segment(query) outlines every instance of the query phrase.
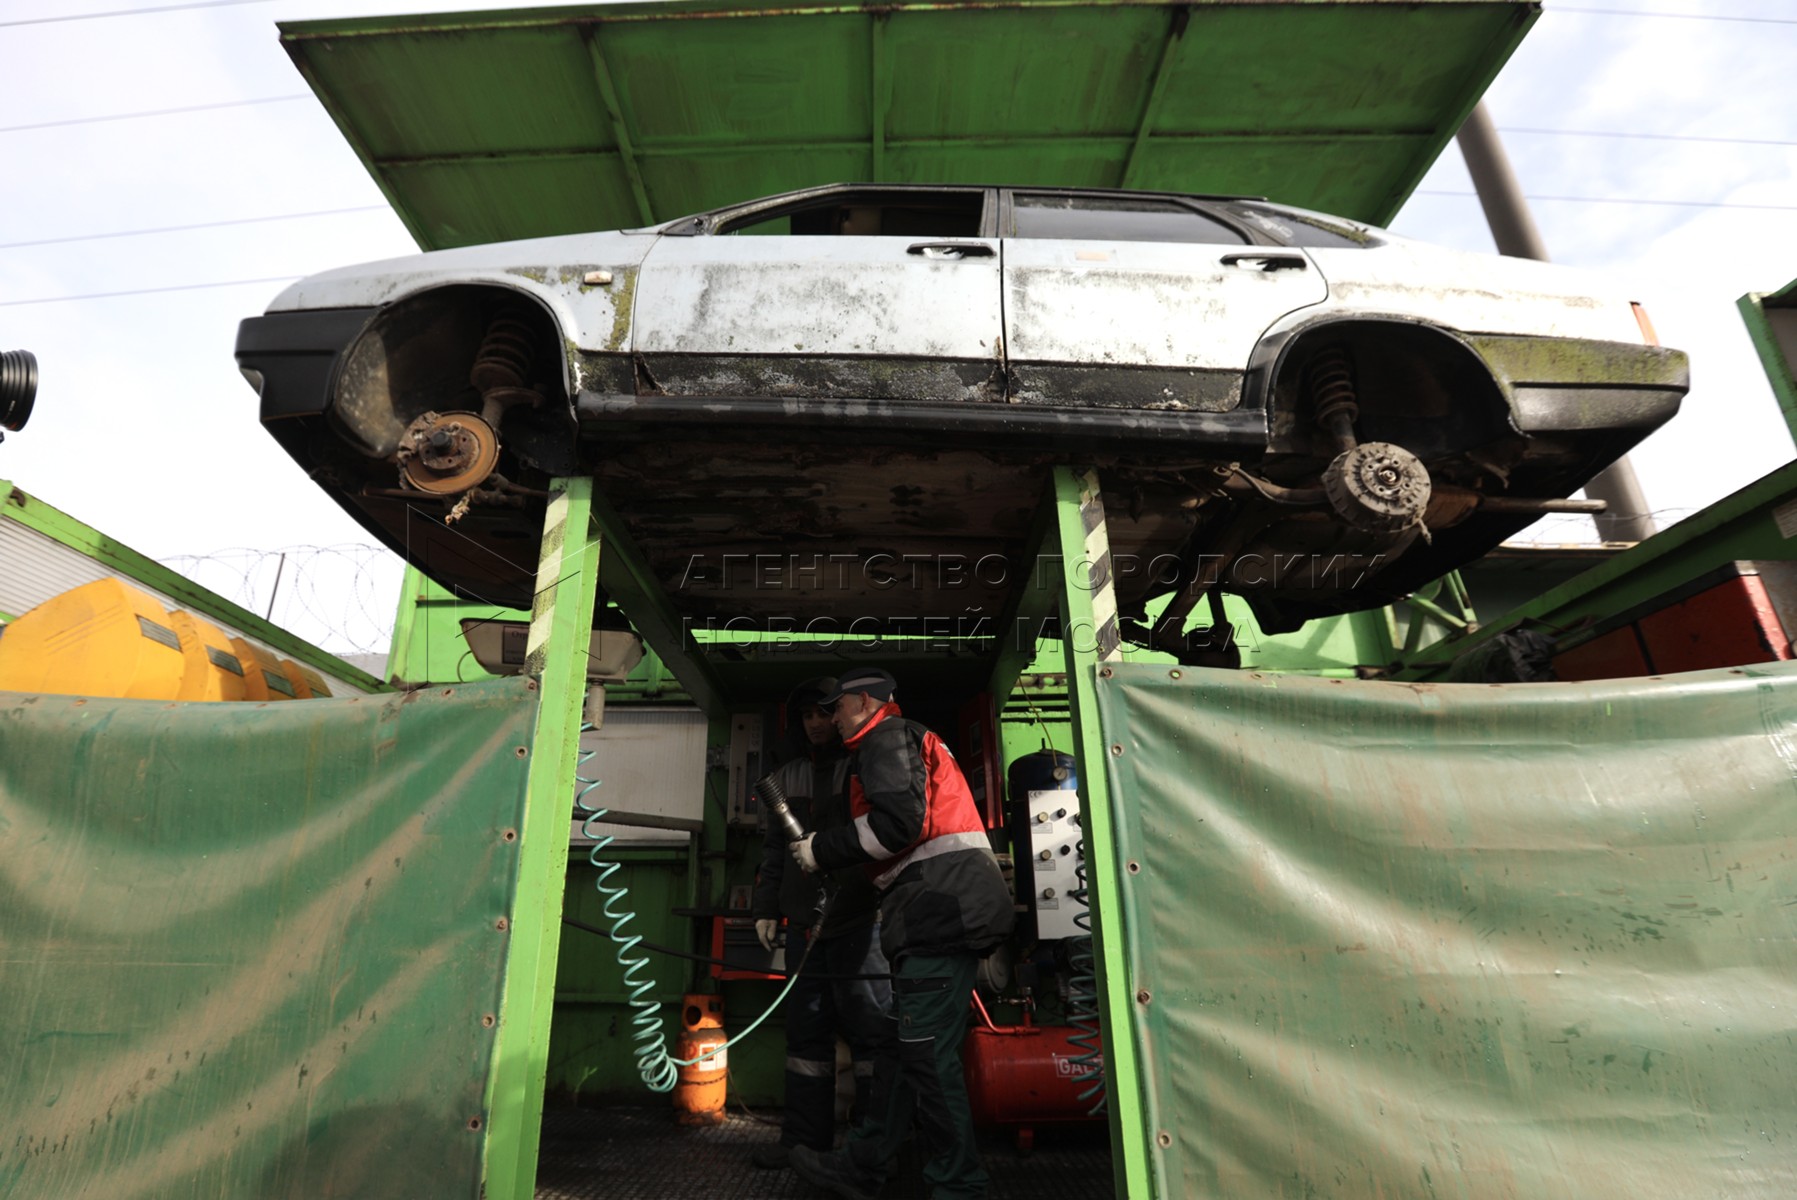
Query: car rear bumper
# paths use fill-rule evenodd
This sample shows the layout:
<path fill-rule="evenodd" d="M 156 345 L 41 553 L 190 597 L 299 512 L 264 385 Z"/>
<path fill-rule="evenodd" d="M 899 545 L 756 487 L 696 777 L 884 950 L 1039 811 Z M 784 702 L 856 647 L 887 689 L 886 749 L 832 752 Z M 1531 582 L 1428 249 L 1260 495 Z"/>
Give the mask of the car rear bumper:
<path fill-rule="evenodd" d="M 1515 424 L 1525 433 L 1654 429 L 1675 415 L 1689 387 L 1689 360 L 1683 352 L 1650 345 L 1571 339 L 1474 334 L 1464 338 L 1486 363 L 1510 403 Z"/>
<path fill-rule="evenodd" d="M 273 313 L 241 321 L 234 352 L 241 371 L 260 394 L 260 419 L 265 423 L 289 418 L 322 415 L 330 406 L 338 359 L 353 344 L 378 310 L 374 307 Z"/>

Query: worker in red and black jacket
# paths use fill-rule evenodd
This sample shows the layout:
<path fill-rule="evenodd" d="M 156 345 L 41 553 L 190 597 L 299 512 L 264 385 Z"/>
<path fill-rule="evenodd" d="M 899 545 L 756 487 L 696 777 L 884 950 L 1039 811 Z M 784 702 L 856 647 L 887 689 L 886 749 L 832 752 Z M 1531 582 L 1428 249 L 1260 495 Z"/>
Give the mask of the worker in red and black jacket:
<path fill-rule="evenodd" d="M 878 1194 L 905 1134 L 913 1111 L 929 1157 L 924 1172 L 934 1200 L 970 1200 L 987 1195 L 988 1177 L 979 1160 L 959 1054 L 978 962 L 1009 935 L 1015 918 L 1011 891 L 1004 881 L 967 783 L 948 748 L 932 731 L 903 717 L 894 699 L 896 680 L 883 670 L 863 668 L 848 673 L 824 700 L 850 754 L 850 825 L 807 836 L 792 846 L 793 856 L 807 872 L 861 865 L 879 889 L 883 949 L 894 967 L 893 1004 L 896 1034 L 877 1057 L 868 1117 L 851 1132 L 842 1150 L 826 1154 L 795 1146 L 790 1162 L 801 1175 L 847 1200 L 869 1200 Z"/>

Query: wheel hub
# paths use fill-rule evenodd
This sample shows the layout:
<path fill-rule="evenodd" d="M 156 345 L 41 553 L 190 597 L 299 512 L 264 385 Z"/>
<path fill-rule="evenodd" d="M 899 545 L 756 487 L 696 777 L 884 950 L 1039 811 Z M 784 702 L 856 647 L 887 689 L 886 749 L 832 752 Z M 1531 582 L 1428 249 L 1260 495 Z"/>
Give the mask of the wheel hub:
<path fill-rule="evenodd" d="M 499 440 L 491 425 L 475 414 L 463 412 L 440 414 L 430 412 L 414 420 L 401 440 L 400 461 L 405 483 L 422 491 L 445 496 L 463 492 L 485 481 L 498 463 Z"/>
<path fill-rule="evenodd" d="M 1432 492 L 1427 468 L 1410 452 L 1391 443 L 1363 443 L 1339 455 L 1323 473 L 1324 489 L 1336 514 L 1351 527 L 1367 532 L 1397 533 L 1421 522 Z"/>

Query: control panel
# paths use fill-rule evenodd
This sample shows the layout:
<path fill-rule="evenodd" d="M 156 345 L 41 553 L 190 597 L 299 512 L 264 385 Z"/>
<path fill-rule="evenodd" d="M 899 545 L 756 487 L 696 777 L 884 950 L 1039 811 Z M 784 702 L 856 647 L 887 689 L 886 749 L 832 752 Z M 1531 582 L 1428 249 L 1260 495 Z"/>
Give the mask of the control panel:
<path fill-rule="evenodd" d="M 1033 906 L 1036 914 L 1037 938 L 1043 940 L 1080 936 L 1085 933 L 1073 920 L 1087 908 L 1071 894 L 1079 885 L 1076 868 L 1084 864 L 1080 852 L 1083 836 L 1079 807 L 1079 793 L 1071 789 L 1029 791 L 1027 804 L 1028 860 L 1015 863 L 1019 874 L 1028 869 L 1033 877 Z"/>

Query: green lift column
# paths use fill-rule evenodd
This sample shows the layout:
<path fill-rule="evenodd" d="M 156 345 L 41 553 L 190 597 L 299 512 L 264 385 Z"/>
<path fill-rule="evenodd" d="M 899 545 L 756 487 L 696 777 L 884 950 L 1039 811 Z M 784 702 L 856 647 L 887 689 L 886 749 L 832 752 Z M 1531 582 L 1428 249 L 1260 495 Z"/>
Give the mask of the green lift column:
<path fill-rule="evenodd" d="M 592 479 L 569 477 L 553 484 L 543 535 L 527 645 L 526 671 L 536 677 L 541 693 L 532 745 L 525 812 L 521 828 L 515 915 L 486 1106 L 488 1121 L 484 1195 L 489 1200 L 530 1200 L 534 1192 L 566 872 L 569 821 L 587 681 L 586 663 L 599 574 L 600 543 L 592 521 Z"/>
<path fill-rule="evenodd" d="M 1154 1195 L 1149 1173 L 1141 1075 L 1142 1052 L 1133 1015 L 1136 1003 L 1123 929 L 1126 918 L 1120 890 L 1114 816 L 1107 774 L 1107 748 L 1100 728 L 1095 690 L 1106 664 L 1121 661 L 1121 649 L 1108 539 L 1097 473 L 1062 466 L 1055 469 L 1054 520 L 1043 550 L 1060 558 L 1060 616 L 1088 870 L 1088 905 L 1091 913 L 1116 1196 L 1144 1200 Z"/>

